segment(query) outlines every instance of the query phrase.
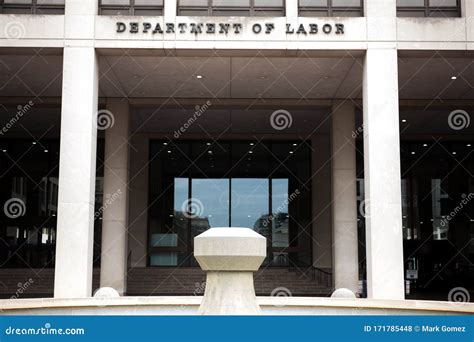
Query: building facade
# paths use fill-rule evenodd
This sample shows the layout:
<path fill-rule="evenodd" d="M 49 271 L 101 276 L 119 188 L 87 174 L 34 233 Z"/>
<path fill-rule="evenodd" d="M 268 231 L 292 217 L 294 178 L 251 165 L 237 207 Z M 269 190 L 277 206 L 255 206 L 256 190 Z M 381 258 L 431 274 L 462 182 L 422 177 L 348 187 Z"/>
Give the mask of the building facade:
<path fill-rule="evenodd" d="M 474 274 L 474 124 L 474 2 L 467 0 L 234 0 L 43 0 L 22 1 L 4 0 L 0 1 L 1 155 L 1 241 L 0 295 L 10 297 L 20 289 L 23 297 L 89 298 L 98 287 L 112 287 L 124 295 L 202 295 L 205 279 L 192 254 L 194 237 L 210 227 L 251 227 L 267 238 L 268 258 L 255 277 L 257 295 L 327 296 L 336 288 L 347 288 L 373 299 L 420 298 L 450 300 L 459 295 L 470 301 Z"/>

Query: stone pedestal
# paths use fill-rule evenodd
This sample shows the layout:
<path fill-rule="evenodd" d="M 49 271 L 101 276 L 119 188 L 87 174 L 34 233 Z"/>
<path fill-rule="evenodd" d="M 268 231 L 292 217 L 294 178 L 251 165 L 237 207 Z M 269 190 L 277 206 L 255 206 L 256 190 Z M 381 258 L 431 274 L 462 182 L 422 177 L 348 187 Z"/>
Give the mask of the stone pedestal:
<path fill-rule="evenodd" d="M 257 271 L 266 256 L 266 238 L 248 228 L 213 228 L 194 238 L 194 255 L 202 269 L 207 272 L 205 294 L 199 310 L 200 315 L 257 315 L 261 313 L 260 308 L 256 300 L 253 279 L 253 272 Z"/>

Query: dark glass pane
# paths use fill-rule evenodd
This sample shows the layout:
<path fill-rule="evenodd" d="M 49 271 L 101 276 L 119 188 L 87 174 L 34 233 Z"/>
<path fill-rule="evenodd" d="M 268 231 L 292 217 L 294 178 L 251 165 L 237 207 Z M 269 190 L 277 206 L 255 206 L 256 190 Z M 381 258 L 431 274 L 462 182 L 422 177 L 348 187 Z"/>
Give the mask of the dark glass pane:
<path fill-rule="evenodd" d="M 234 178 L 231 180 L 232 192 L 231 202 L 232 204 L 231 223 L 233 227 L 241 227 L 252 228 L 259 233 L 268 238 L 268 225 L 265 224 L 265 220 L 268 220 L 269 212 L 269 180 L 266 178 Z"/>
<path fill-rule="evenodd" d="M 160 9 L 141 9 L 136 7 L 134 11 L 134 15 L 143 16 L 159 16 L 163 15 L 163 11 Z"/>
<path fill-rule="evenodd" d="M 326 17 L 329 15 L 327 10 L 300 10 L 299 15 L 303 17 Z"/>
<path fill-rule="evenodd" d="M 239 10 L 234 10 L 218 9 L 214 9 L 212 13 L 213 13 L 213 16 L 250 16 L 250 10 L 243 10 L 245 9 Z"/>

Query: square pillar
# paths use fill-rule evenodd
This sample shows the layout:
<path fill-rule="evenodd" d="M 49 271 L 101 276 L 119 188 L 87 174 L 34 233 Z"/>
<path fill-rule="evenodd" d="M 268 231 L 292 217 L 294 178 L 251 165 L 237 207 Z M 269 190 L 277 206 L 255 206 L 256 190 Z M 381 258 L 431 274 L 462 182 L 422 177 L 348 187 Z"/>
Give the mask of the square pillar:
<path fill-rule="evenodd" d="M 63 64 L 63 87 L 61 121 L 58 206 L 54 296 L 58 298 L 82 298 L 91 296 L 92 280 L 93 242 L 96 166 L 96 152 L 97 136 L 96 121 L 98 101 L 98 64 L 94 48 L 88 47 L 65 47 L 64 51 Z"/>
<path fill-rule="evenodd" d="M 146 267 L 147 259 L 148 227 L 148 218 L 147 211 L 143 209 L 148 207 L 149 173 L 149 137 L 145 134 L 134 134 L 131 141 L 130 170 L 130 190 L 129 194 L 130 198 L 129 217 L 129 247 L 131 255 L 131 267 Z"/>
<path fill-rule="evenodd" d="M 367 39 L 370 43 L 397 41 L 397 0 L 365 0 L 364 5 L 365 15 L 367 23 Z"/>
<path fill-rule="evenodd" d="M 65 37 L 67 40 L 84 39 L 94 39 L 95 33 L 95 17 L 98 13 L 98 0 L 65 0 Z"/>
<path fill-rule="evenodd" d="M 98 126 L 105 129 L 104 183 L 102 235 L 100 287 L 112 287 L 122 295 L 126 293 L 126 283 L 128 248 L 128 193 L 129 169 L 129 128 L 130 124 L 129 105 L 127 99 L 108 99 L 107 104 L 107 109 L 99 112 L 98 122 L 101 123 L 101 115 L 104 115 L 104 126 Z"/>
<path fill-rule="evenodd" d="M 177 0 L 164 0 L 163 5 L 164 6 L 163 11 L 164 17 L 166 22 L 174 23 L 176 19 L 177 13 Z"/>
<path fill-rule="evenodd" d="M 402 223 L 401 200 L 401 189 L 399 115 L 397 50 L 393 48 L 367 49 L 364 65 L 363 84 L 364 156 L 365 184 L 365 208 L 367 260 L 367 275 L 368 297 L 378 299 L 404 299 L 404 269 Z"/>
<path fill-rule="evenodd" d="M 333 266 L 332 257 L 331 200 L 331 162 L 330 139 L 329 135 L 314 135 L 311 140 L 312 154 L 312 223 L 312 235 L 313 267 L 331 270 Z"/>
<path fill-rule="evenodd" d="M 350 289 L 354 294 L 358 292 L 359 271 L 358 254 L 357 206 L 356 179 L 356 150 L 353 135 L 355 128 L 355 111 L 353 103 L 349 100 L 338 100 L 333 103 L 332 118 L 332 132 L 331 139 L 332 161 L 332 211 L 334 273 L 334 283 L 336 289 L 345 288 Z"/>
<path fill-rule="evenodd" d="M 289 0 L 285 1 L 285 11 L 286 17 L 293 20 L 298 18 L 298 1 L 292 1 Z"/>

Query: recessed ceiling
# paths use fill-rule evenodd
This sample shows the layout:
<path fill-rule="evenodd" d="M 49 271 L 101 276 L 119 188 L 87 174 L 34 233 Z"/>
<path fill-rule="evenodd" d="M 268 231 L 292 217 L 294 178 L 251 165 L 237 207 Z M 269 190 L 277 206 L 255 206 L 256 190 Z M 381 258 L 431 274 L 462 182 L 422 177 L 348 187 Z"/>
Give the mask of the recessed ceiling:
<path fill-rule="evenodd" d="M 167 98 L 277 98 L 308 99 L 360 98 L 362 91 L 362 59 L 358 57 L 339 57 L 324 58 L 302 57 L 188 57 L 138 56 L 125 55 L 121 56 L 103 56 L 99 57 L 100 73 L 100 97 Z M 400 99 L 474 99 L 474 61 L 469 58 L 446 58 L 436 53 L 431 58 L 399 57 L 399 77 Z M 36 98 L 38 102 L 44 97 L 60 97 L 62 80 L 62 55 L 0 55 L 0 97 L 22 96 Z"/>

